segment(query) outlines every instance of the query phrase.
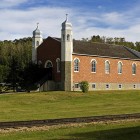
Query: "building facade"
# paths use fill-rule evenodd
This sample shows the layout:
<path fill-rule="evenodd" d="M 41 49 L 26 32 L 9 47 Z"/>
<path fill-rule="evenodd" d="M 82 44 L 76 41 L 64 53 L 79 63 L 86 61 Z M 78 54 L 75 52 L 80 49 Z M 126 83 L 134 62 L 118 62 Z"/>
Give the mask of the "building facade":
<path fill-rule="evenodd" d="M 38 27 L 33 33 L 33 49 L 32 53 L 33 57 L 32 58 L 33 62 L 43 65 L 47 69 L 46 73 L 48 76 L 45 82 L 40 86 L 40 90 L 44 91 L 49 90 L 56 90 L 75 91 L 80 90 L 80 85 L 78 84 L 82 81 L 89 81 L 89 90 L 102 90 L 135 89 L 140 89 L 140 53 L 124 46 L 113 45 L 109 44 L 97 43 L 86 42 L 75 40 L 73 40 L 72 24 L 68 20 L 66 16 L 66 20 L 62 23 L 61 38 L 49 37 L 43 41 L 41 33 Z M 39 36 L 38 38 L 35 36 Z"/>

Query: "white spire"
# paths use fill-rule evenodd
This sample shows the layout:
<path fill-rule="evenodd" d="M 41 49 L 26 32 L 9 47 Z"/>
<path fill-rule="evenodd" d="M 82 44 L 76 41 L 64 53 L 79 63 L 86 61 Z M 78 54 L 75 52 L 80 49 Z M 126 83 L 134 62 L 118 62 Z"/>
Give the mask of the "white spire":
<path fill-rule="evenodd" d="M 37 28 L 38 30 L 39 23 L 38 21 L 37 24 Z"/>
<path fill-rule="evenodd" d="M 66 23 L 68 20 L 68 14 L 66 14 Z"/>

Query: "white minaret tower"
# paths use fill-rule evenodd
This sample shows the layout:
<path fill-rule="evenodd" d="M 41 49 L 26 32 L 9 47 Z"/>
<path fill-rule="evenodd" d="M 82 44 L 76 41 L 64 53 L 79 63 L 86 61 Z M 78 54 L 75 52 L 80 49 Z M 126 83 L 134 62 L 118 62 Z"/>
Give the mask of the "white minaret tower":
<path fill-rule="evenodd" d="M 61 38 L 61 76 L 62 86 L 63 90 L 67 91 L 71 91 L 72 89 L 72 61 L 73 45 L 73 40 L 72 25 L 69 21 L 68 23 L 68 14 L 66 14 L 66 20 L 62 23 Z"/>
<path fill-rule="evenodd" d="M 43 42 L 42 33 L 38 28 L 39 23 L 37 23 L 37 27 L 33 32 L 32 45 L 32 62 L 37 64 L 37 47 Z"/>

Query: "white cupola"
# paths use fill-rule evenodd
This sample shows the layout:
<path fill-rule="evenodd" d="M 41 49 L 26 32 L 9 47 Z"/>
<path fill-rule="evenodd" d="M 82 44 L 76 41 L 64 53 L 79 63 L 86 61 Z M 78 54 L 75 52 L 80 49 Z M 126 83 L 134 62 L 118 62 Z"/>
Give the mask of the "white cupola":
<path fill-rule="evenodd" d="M 37 27 L 33 32 L 32 45 L 32 61 L 33 63 L 37 63 L 37 48 L 43 41 L 42 33 L 39 29 L 38 27 L 39 23 L 37 23 Z"/>
<path fill-rule="evenodd" d="M 68 23 L 68 14 L 66 14 L 66 20 L 62 23 L 61 36 L 61 61 L 72 61 L 73 44 L 73 36 L 72 29 L 72 25 L 69 21 Z"/>

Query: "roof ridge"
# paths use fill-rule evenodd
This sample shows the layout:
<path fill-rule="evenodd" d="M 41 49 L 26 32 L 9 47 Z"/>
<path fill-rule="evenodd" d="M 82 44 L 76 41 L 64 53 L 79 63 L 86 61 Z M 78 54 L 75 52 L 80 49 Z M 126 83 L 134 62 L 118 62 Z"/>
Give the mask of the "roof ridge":
<path fill-rule="evenodd" d="M 140 58 L 140 52 L 137 51 L 128 47 L 124 46 L 123 47 L 129 51 L 131 53 L 137 57 Z M 138 54 L 139 52 L 139 56 Z"/>
<path fill-rule="evenodd" d="M 61 42 L 61 38 L 48 36 L 49 37 L 59 42 Z M 59 41 L 59 39 L 60 39 L 60 40 Z"/>
<path fill-rule="evenodd" d="M 85 41 L 81 40 L 74 40 L 79 42 L 86 43 L 97 44 L 101 44 L 113 46 L 119 46 L 123 47 L 123 45 L 113 44 L 106 43 L 98 42 Z"/>

